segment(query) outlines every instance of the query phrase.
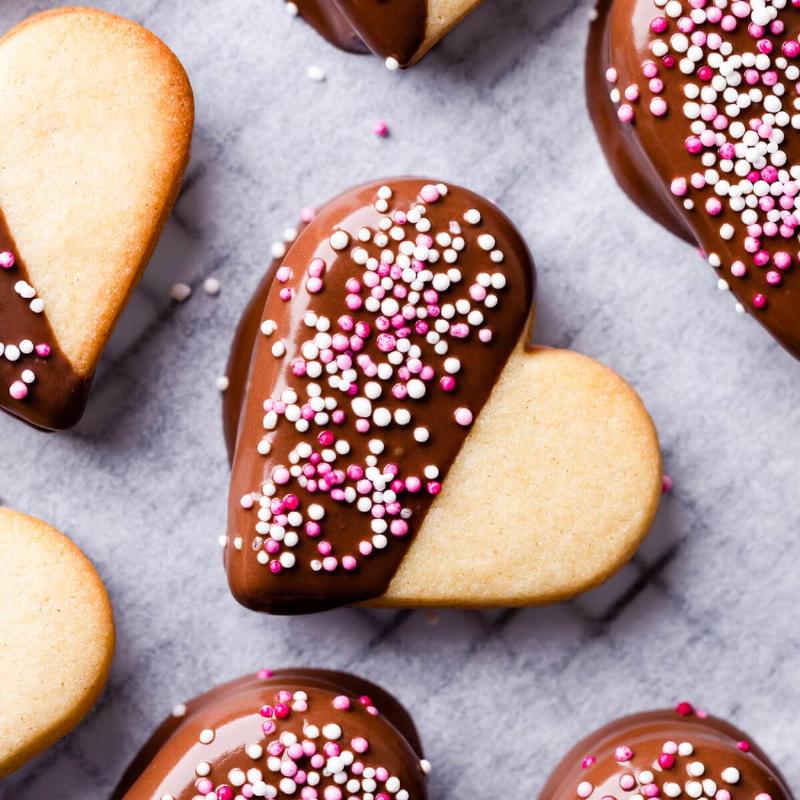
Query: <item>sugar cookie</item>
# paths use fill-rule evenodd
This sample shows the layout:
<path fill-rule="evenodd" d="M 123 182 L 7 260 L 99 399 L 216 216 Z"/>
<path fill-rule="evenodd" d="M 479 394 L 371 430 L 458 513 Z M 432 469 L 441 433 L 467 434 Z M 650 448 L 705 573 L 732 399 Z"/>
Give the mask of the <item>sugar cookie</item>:
<path fill-rule="evenodd" d="M 75 423 L 83 411 L 92 375 L 116 321 L 150 257 L 176 197 L 189 154 L 193 117 L 192 93 L 185 72 L 175 56 L 158 38 L 137 24 L 102 11 L 82 8 L 63 8 L 35 15 L 8 32 L 0 41 L 0 85 L 4 86 L 0 114 L 0 319 L 0 407 L 40 427 L 59 430 Z"/>
<path fill-rule="evenodd" d="M 598 730 L 576 745 L 555 770 L 540 796 L 540 800 L 560 800 L 567 797 L 582 800 L 597 800 L 612 796 L 621 800 L 636 800 L 640 798 L 715 798 L 719 800 L 790 800 L 791 795 L 779 771 L 766 755 L 749 737 L 729 723 L 694 710 L 690 704 L 682 703 L 674 710 L 660 710 L 624 717 Z"/>
<path fill-rule="evenodd" d="M 0 508 L 0 637 L 0 777 L 5 776 L 65 735 L 82 720 L 93 706 L 107 679 L 113 654 L 115 637 L 112 610 L 104 585 L 91 563 L 67 537 L 39 520 L 6 508 Z"/>
<path fill-rule="evenodd" d="M 603 0 L 592 26 L 587 63 L 588 102 L 605 153 L 620 185 L 642 209 L 686 241 L 697 245 L 715 272 L 718 288 L 733 294 L 738 312 L 748 312 L 796 357 L 800 357 L 800 289 L 798 239 L 800 232 L 800 165 L 792 146 L 800 120 L 797 114 L 800 43 L 800 22 L 795 5 L 744 1 L 731 4 L 699 4 L 681 0 Z"/>
<path fill-rule="evenodd" d="M 651 525 L 660 497 L 660 454 L 653 424 L 635 392 L 609 369 L 573 352 L 526 348 L 535 274 L 526 248 L 510 221 L 488 202 L 463 188 L 408 178 L 360 186 L 326 205 L 296 238 L 251 303 L 232 349 L 224 417 L 233 459 L 225 562 L 233 595 L 247 607 L 279 613 L 303 613 L 366 600 L 381 605 L 509 606 L 548 602 L 575 595 L 607 578 L 631 556 Z"/>
<path fill-rule="evenodd" d="M 383 59 L 390 69 L 409 66 L 421 58 L 471 11 L 478 6 L 481 0 L 294 0 L 290 4 L 323 36 L 338 47 L 353 52 L 371 51 Z"/>
<path fill-rule="evenodd" d="M 335 800 L 426 800 L 425 775 L 430 765 L 423 759 L 420 742 L 409 714 L 391 695 L 372 683 L 344 673 L 309 669 L 267 670 L 221 685 L 190 701 L 178 705 L 136 757 L 110 800 L 192 800 L 199 797 L 229 800 L 239 797 L 293 798 Z"/>

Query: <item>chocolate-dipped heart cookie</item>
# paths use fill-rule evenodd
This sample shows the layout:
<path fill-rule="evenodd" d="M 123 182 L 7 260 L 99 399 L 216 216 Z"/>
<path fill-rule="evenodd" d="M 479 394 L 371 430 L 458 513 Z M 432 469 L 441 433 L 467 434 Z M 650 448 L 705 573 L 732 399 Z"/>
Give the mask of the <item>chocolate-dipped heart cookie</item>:
<path fill-rule="evenodd" d="M 699 245 L 709 263 L 717 271 L 719 289 L 730 290 L 737 299 L 737 310 L 750 312 L 787 350 L 800 357 L 800 288 L 798 242 L 800 212 L 800 165 L 795 141 L 798 125 L 798 81 L 800 77 L 800 12 L 795 4 L 747 0 L 729 3 L 649 0 L 601 0 L 598 17 L 592 24 L 587 64 L 587 85 L 590 110 L 610 164 L 623 188 L 644 210 L 682 238 Z"/>
<path fill-rule="evenodd" d="M 247 798 L 351 800 L 426 800 L 425 774 L 428 769 L 412 719 L 396 699 L 376 685 L 348 674 L 324 670 L 292 669 L 273 672 L 267 670 L 224 684 L 176 708 L 132 762 L 111 800 L 195 800 L 199 797 L 220 800 Z"/>
<path fill-rule="evenodd" d="M 295 0 L 292 4 L 307 21 L 330 42 L 343 49 L 353 52 L 372 52 L 382 58 L 390 69 L 409 66 L 417 61 L 479 4 L 482 0 Z"/>
<path fill-rule="evenodd" d="M 0 508 L 0 682 L 0 778 L 4 777 L 65 735 L 81 721 L 92 708 L 107 680 L 114 649 L 115 636 L 112 610 L 105 587 L 91 563 L 67 537 L 40 520 L 6 508 Z"/>
<path fill-rule="evenodd" d="M 91 379 L 104 346 L 127 299 L 151 255 L 176 196 L 189 153 L 193 114 L 192 93 L 183 68 L 166 46 L 151 33 L 132 22 L 96 9 L 64 8 L 33 16 L 10 31 L 0 41 L 0 84 L 4 89 L 0 114 L 0 407 L 41 428 L 62 429 L 75 423 L 83 411 Z"/>
<path fill-rule="evenodd" d="M 598 730 L 576 745 L 555 770 L 540 796 L 540 800 L 560 800 L 565 797 L 592 800 L 613 797 L 619 800 L 641 800 L 645 798 L 708 798 L 712 800 L 791 800 L 791 795 L 778 770 L 761 749 L 744 733 L 725 721 L 696 712 L 689 703 L 681 703 L 676 709 L 647 712 L 622 718 Z"/>
<path fill-rule="evenodd" d="M 409 178 L 358 186 L 325 206 L 277 261 L 245 315 L 232 351 L 225 415 L 233 462 L 224 557 L 232 593 L 246 607 L 280 613 L 303 613 L 364 601 L 387 605 L 499 606 L 552 602 L 594 586 L 618 569 L 633 553 L 649 528 L 660 497 L 660 458 L 656 434 L 641 401 L 622 379 L 595 361 L 571 352 L 527 347 L 533 292 L 533 267 L 525 245 L 508 219 L 485 199 L 459 187 Z"/>

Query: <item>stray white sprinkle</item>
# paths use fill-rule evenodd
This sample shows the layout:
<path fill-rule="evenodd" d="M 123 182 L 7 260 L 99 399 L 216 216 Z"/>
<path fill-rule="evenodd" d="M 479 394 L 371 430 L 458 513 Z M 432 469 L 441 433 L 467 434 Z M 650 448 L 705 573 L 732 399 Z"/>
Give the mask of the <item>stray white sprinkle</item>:
<path fill-rule="evenodd" d="M 396 58 L 392 57 L 388 57 L 385 62 L 386 68 L 391 71 L 397 71 L 400 66 L 399 62 Z"/>
<path fill-rule="evenodd" d="M 230 384 L 228 376 L 221 376 L 216 379 L 216 384 L 217 388 L 220 392 L 224 392 L 228 389 Z"/>
<path fill-rule="evenodd" d="M 207 294 L 211 296 L 215 296 L 219 294 L 221 289 L 221 285 L 219 280 L 215 278 L 208 278 L 204 280 L 203 285 L 204 290 Z"/>
<path fill-rule="evenodd" d="M 190 297 L 192 293 L 192 288 L 186 283 L 179 282 L 172 285 L 170 289 L 170 298 L 176 302 L 182 303 Z"/>
<path fill-rule="evenodd" d="M 316 82 L 322 82 L 326 79 L 326 74 L 325 70 L 321 67 L 314 65 L 310 65 L 307 70 L 307 77 L 312 80 Z"/>

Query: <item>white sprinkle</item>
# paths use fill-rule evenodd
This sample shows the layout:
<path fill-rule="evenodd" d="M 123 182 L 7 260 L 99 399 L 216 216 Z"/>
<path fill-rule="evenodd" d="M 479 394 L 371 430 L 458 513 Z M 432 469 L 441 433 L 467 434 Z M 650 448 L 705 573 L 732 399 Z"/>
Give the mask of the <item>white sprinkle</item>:
<path fill-rule="evenodd" d="M 396 58 L 392 57 L 388 57 L 385 62 L 386 68 L 391 71 L 397 71 L 400 66 L 399 62 Z"/>
<path fill-rule="evenodd" d="M 307 68 L 307 77 L 313 81 L 317 82 L 321 82 L 325 80 L 326 76 L 326 72 L 323 68 L 316 65 L 312 65 Z"/>
<path fill-rule="evenodd" d="M 205 744 L 209 744 L 213 742 L 215 738 L 215 734 L 214 730 L 210 729 L 203 729 L 199 735 L 199 739 L 200 743 Z"/>
<path fill-rule="evenodd" d="M 739 782 L 740 778 L 740 774 L 739 770 L 734 767 L 728 767 L 722 771 L 721 776 L 724 781 L 729 784 L 735 784 Z"/>
<path fill-rule="evenodd" d="M 36 298 L 29 303 L 30 310 L 34 313 L 39 314 L 44 311 L 44 300 L 41 298 Z"/>
<path fill-rule="evenodd" d="M 330 236 L 329 241 L 330 246 L 335 250 L 338 251 L 344 250 L 349 244 L 350 238 L 347 232 L 342 230 L 337 230 Z"/>
<path fill-rule="evenodd" d="M 228 389 L 230 384 L 228 376 L 219 376 L 216 380 L 216 387 L 220 392 L 224 392 Z"/>
<path fill-rule="evenodd" d="M 219 294 L 221 289 L 221 285 L 219 280 L 210 276 L 209 278 L 205 279 L 203 283 L 203 288 L 206 293 L 211 296 L 215 296 Z"/>
<path fill-rule="evenodd" d="M 182 303 L 190 297 L 192 293 L 191 287 L 185 283 L 179 282 L 172 285 L 170 289 L 170 295 L 171 299 L 179 303 Z"/>
<path fill-rule="evenodd" d="M 178 718 L 185 716 L 187 712 L 187 708 L 185 704 L 180 703 L 174 706 L 171 712 L 172 716 Z"/>

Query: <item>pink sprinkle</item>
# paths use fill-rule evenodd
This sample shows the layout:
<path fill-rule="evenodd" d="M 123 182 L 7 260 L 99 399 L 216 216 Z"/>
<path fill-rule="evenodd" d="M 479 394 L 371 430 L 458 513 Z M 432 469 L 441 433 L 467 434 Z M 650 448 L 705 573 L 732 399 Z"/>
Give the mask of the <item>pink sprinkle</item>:
<path fill-rule="evenodd" d="M 626 103 L 620 105 L 617 111 L 617 115 L 620 121 L 624 123 L 629 123 L 633 121 L 635 115 L 632 106 Z"/>
<path fill-rule="evenodd" d="M 316 209 L 313 207 L 305 207 L 301 209 L 300 214 L 301 221 L 305 224 L 309 223 L 313 220 L 316 215 Z"/>
<path fill-rule="evenodd" d="M 440 198 L 440 191 L 433 185 L 429 184 L 424 186 L 423 186 L 420 192 L 420 197 L 427 203 L 436 203 Z"/>
<path fill-rule="evenodd" d="M 662 477 L 662 492 L 666 494 L 671 492 L 673 488 L 673 483 L 672 479 L 669 475 L 665 474 Z"/>
<path fill-rule="evenodd" d="M 306 287 L 309 292 L 313 294 L 319 293 L 323 287 L 323 282 L 321 278 L 315 277 L 310 277 L 306 282 Z"/>
<path fill-rule="evenodd" d="M 16 400 L 22 400 L 26 398 L 28 394 L 28 387 L 23 381 L 14 381 L 9 388 L 9 393 L 12 398 Z"/>
<path fill-rule="evenodd" d="M 737 748 L 741 751 L 746 753 L 751 751 L 751 746 L 748 741 L 742 740 L 737 743 Z"/>
<path fill-rule="evenodd" d="M 636 780 L 633 775 L 628 773 L 621 776 L 619 783 L 621 788 L 626 791 L 632 790 L 636 785 Z"/>
<path fill-rule="evenodd" d="M 264 668 L 258 670 L 257 674 L 257 678 L 261 680 L 265 680 L 273 677 L 273 673 L 271 670 Z"/>
<path fill-rule="evenodd" d="M 762 294 L 758 293 L 753 296 L 752 302 L 754 307 L 758 309 L 762 309 L 766 307 L 767 301 L 766 297 Z"/>
<path fill-rule="evenodd" d="M 473 414 L 467 407 L 458 407 L 454 413 L 454 417 L 457 424 L 465 427 L 470 425 L 473 420 Z"/>
<path fill-rule="evenodd" d="M 685 196 L 688 190 L 688 185 L 686 179 L 681 177 L 679 177 L 672 180 L 670 188 L 672 193 L 677 197 L 681 197 Z"/>
<path fill-rule="evenodd" d="M 389 132 L 389 128 L 386 122 L 382 120 L 377 121 L 373 128 L 373 132 L 378 136 L 384 138 L 388 136 Z"/>
<path fill-rule="evenodd" d="M 0 252 L 0 268 L 5 269 L 11 269 L 15 265 L 16 261 L 16 257 L 12 252 L 8 251 Z"/>
<path fill-rule="evenodd" d="M 616 748 L 615 753 L 615 760 L 619 763 L 623 763 L 628 762 L 632 759 L 634 754 L 632 749 L 627 746 L 621 746 Z"/>
<path fill-rule="evenodd" d="M 213 791 L 214 787 L 213 783 L 207 778 L 202 778 L 197 781 L 195 785 L 197 790 L 200 794 L 205 795 Z"/>
<path fill-rule="evenodd" d="M 349 710 L 351 705 L 350 700 L 347 696 L 343 695 L 338 695 L 333 699 L 332 704 L 335 709 L 344 711 Z"/>
<path fill-rule="evenodd" d="M 51 348 L 49 344 L 41 343 L 35 346 L 35 351 L 39 357 L 46 358 L 51 355 Z"/>
<path fill-rule="evenodd" d="M 369 743 L 365 738 L 361 737 L 357 737 L 352 740 L 351 745 L 354 751 L 360 754 L 366 753 L 369 748 Z"/>
<path fill-rule="evenodd" d="M 689 702 L 684 701 L 679 703 L 676 707 L 676 713 L 681 716 L 691 716 L 695 713 L 694 708 Z"/>
<path fill-rule="evenodd" d="M 583 769 L 587 769 L 593 766 L 597 761 L 596 757 L 592 756 L 587 756 L 582 761 L 581 765 Z"/>

